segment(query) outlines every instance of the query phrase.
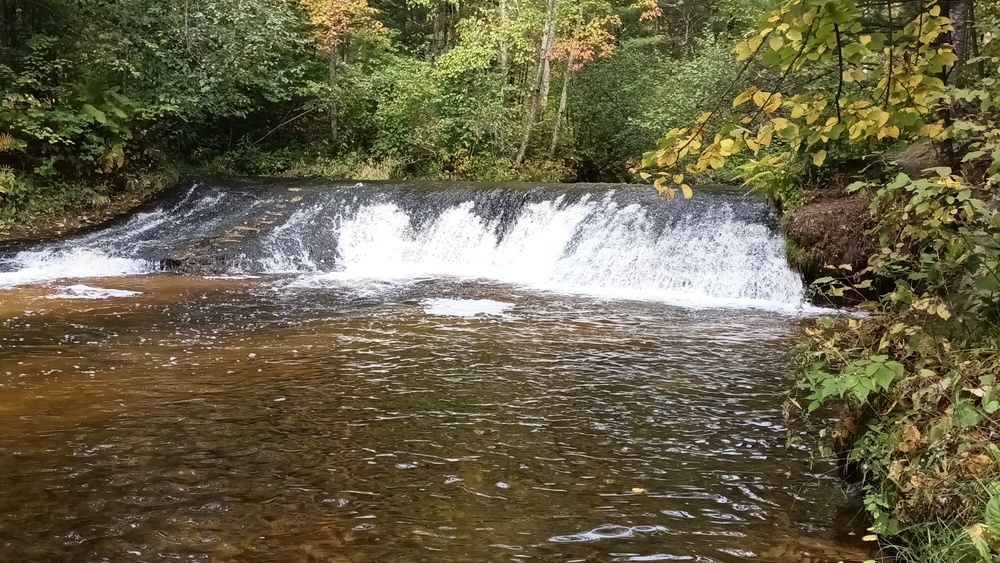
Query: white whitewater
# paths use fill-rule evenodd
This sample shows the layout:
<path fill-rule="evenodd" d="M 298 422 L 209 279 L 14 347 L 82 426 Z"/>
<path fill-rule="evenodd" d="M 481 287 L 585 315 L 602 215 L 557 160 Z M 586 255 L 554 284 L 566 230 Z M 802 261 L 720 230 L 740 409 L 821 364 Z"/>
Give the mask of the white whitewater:
<path fill-rule="evenodd" d="M 737 221 L 729 205 L 716 205 L 708 212 L 676 222 L 674 226 L 657 229 L 642 205 L 619 205 L 610 196 L 601 200 L 586 197 L 578 203 L 565 204 L 561 198 L 528 205 L 501 241 L 495 235 L 498 225 L 475 215 L 471 201 L 444 210 L 434 221 L 415 229 L 407 213 L 392 203 L 366 205 L 349 214 L 329 235 L 337 239 L 341 259 L 334 271 L 302 280 L 309 284 L 356 279 L 403 279 L 447 276 L 491 280 L 548 290 L 626 298 L 665 300 L 690 305 L 741 305 L 794 308 L 804 303 L 802 278 L 787 266 L 782 238 L 766 225 Z M 286 260 L 273 272 L 287 272 L 293 268 Z M 316 268 L 315 264 L 298 262 L 298 269 Z"/>
<path fill-rule="evenodd" d="M 634 299 L 651 299 L 695 306 L 745 306 L 800 311 L 804 303 L 802 278 L 787 266 L 782 236 L 769 223 L 764 205 L 734 196 L 706 197 L 698 202 L 665 202 L 636 189 L 625 194 L 604 188 L 582 195 L 550 188 L 523 191 L 482 188 L 415 192 L 343 187 L 304 193 L 308 198 L 254 238 L 248 238 L 234 253 L 238 268 L 213 275 L 293 274 L 296 285 L 310 286 L 442 278 L 486 280 L 544 290 Z M 196 244 L 251 221 L 281 198 L 272 191 L 259 195 L 215 189 L 204 191 L 195 186 L 177 201 L 134 216 L 122 224 L 89 235 L 0 256 L 0 288 L 60 280 L 152 274 L 178 245 Z"/>

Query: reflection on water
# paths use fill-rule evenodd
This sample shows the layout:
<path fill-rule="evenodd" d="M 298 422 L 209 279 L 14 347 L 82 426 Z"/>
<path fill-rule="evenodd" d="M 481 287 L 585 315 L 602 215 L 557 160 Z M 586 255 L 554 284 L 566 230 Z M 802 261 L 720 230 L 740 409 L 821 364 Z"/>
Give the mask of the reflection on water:
<path fill-rule="evenodd" d="M 135 292 L 102 294 L 103 299 L 47 299 L 54 295 L 88 296 L 82 289 L 32 286 L 0 293 L 0 523 L 0 561 L 655 561 L 834 561 L 865 556 L 848 537 L 861 523 L 849 523 L 857 508 L 824 469 L 809 469 L 807 451 L 784 449 L 786 431 L 780 414 L 783 353 L 794 339 L 794 319 L 762 312 L 675 309 L 661 303 L 601 301 L 472 282 L 359 283 L 298 289 L 279 279 L 205 279 L 155 276 L 87 281 L 90 286 Z"/>

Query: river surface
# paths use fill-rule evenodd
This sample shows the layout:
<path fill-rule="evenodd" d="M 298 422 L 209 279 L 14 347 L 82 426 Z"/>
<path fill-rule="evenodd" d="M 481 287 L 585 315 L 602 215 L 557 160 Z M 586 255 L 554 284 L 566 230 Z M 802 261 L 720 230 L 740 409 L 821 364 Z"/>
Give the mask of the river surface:
<path fill-rule="evenodd" d="M 396 225 L 383 240 L 372 225 L 393 225 L 391 207 L 349 241 L 349 223 L 375 204 L 359 205 L 336 224 L 338 247 L 323 270 L 317 245 L 277 245 L 288 259 L 278 273 L 253 264 L 274 264 L 274 251 L 226 255 L 227 273 L 157 273 L 151 247 L 172 260 L 176 239 L 138 237 L 158 212 L 190 235 L 174 205 L 91 235 L 7 253 L 0 275 L 0 519 L 1 561 L 438 562 L 547 561 L 858 561 L 866 557 L 857 540 L 864 533 L 857 499 L 845 493 L 829 465 L 811 465 L 808 449 L 784 447 L 790 432 L 782 416 L 783 370 L 804 318 L 816 313 L 795 297 L 794 276 L 770 274 L 769 290 L 729 278 L 722 285 L 700 286 L 671 272 L 640 270 L 609 282 L 567 273 L 573 253 L 605 253 L 605 263 L 680 230 L 724 232 L 716 214 L 678 216 L 650 232 L 601 223 L 622 237 L 613 253 L 580 233 L 597 228 L 583 216 L 567 228 L 564 215 L 575 206 L 595 204 L 606 218 L 608 199 L 562 201 L 549 193 L 550 208 L 523 208 L 533 224 L 510 218 L 503 234 L 484 218 L 494 246 L 456 237 L 470 227 L 442 210 L 417 226 Z M 463 244 L 507 254 L 471 266 Z M 757 233 L 768 249 L 782 241 L 767 228 Z M 521 228 L 526 247 L 502 249 Z M 466 215 L 474 211 L 455 194 L 449 204 Z M 730 230 L 752 234 L 759 224 L 750 219 Z M 312 233 L 326 224 L 313 221 L 295 228 Z M 705 204 L 719 209 L 735 204 L 715 198 Z M 217 204 L 200 195 L 192 210 Z M 278 201 L 267 194 L 256 216 Z M 409 247 L 385 250 L 402 239 Z M 593 240 L 617 241 L 605 232 Z"/>

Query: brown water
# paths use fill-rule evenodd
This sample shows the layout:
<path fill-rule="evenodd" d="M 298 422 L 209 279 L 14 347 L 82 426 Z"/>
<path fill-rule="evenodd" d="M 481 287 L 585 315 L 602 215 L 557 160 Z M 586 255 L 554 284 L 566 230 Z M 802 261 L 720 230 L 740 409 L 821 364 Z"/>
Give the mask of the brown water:
<path fill-rule="evenodd" d="M 662 303 L 610 300 L 536 292 L 500 284 L 454 281 L 335 283 L 312 289 L 287 286 L 281 278 L 232 280 L 156 275 L 87 281 L 89 285 L 142 292 L 136 296 L 105 299 L 51 299 L 70 283 L 2 290 L 0 301 L 0 561 L 198 561 L 473 562 L 486 561 L 829 561 L 862 559 L 857 501 L 844 493 L 828 466 L 810 468 L 808 450 L 785 448 L 781 371 L 799 321 L 786 315 L 741 309 L 678 309 Z"/>

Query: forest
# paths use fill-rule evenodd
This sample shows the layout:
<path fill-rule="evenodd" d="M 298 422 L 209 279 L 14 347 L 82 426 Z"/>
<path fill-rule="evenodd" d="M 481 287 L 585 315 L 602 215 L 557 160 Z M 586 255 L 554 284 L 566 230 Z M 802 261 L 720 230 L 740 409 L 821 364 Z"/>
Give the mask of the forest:
<path fill-rule="evenodd" d="M 817 427 L 822 455 L 837 456 L 862 493 L 874 543 L 904 561 L 1000 561 L 1000 274 L 1000 216 L 995 188 L 1000 176 L 1000 6 L 988 0 L 176 0 L 0 0 L 0 227 L 24 226 L 51 216 L 98 212 L 124 197 L 143 198 L 184 173 L 376 179 L 649 182 L 667 198 L 688 197 L 706 182 L 733 182 L 764 196 L 780 214 L 791 262 L 811 281 L 816 301 L 851 308 L 862 314 L 819 318 L 807 328 L 794 355 L 788 409 Z"/>
<path fill-rule="evenodd" d="M 729 45 L 753 24 L 764 0 L 723 0 L 660 6 L 654 2 L 588 1 L 316 0 L 280 0 L 199 2 L 6 0 L 0 3 L 0 189 L 4 218 L 21 209 L 100 204 L 124 190 L 148 190 L 177 170 L 269 175 L 494 180 L 622 180 L 661 133 L 686 122 L 732 78 L 736 64 L 728 55 Z"/>

